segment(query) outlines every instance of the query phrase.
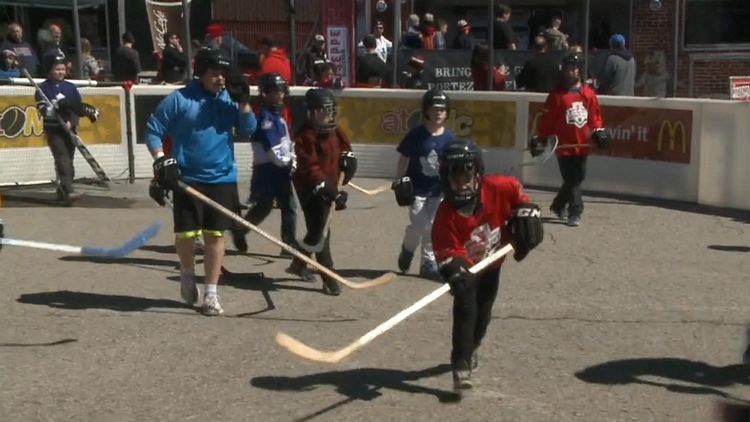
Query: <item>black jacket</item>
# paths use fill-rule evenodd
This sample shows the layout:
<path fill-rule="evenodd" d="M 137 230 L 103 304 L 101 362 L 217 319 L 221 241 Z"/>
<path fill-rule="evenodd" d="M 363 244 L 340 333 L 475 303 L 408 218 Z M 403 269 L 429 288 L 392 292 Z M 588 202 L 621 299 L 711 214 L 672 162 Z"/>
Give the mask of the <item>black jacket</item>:
<path fill-rule="evenodd" d="M 538 53 L 532 58 L 525 62 L 522 70 L 516 78 L 516 89 L 520 89 L 524 88 L 528 91 L 533 92 L 548 93 L 556 87 L 559 78 L 560 66 L 560 59 L 559 55 L 554 55 L 547 52 L 542 53 Z"/>
<path fill-rule="evenodd" d="M 368 53 L 358 59 L 355 75 L 355 81 L 358 83 L 367 83 L 369 78 L 372 76 L 377 75 L 384 81 L 388 80 L 388 75 L 389 71 L 386 63 L 381 60 L 377 53 Z"/>
<path fill-rule="evenodd" d="M 189 63 L 187 56 L 169 44 L 162 52 L 162 59 L 160 67 L 160 76 L 163 81 L 169 83 L 183 82 L 186 78 L 186 73 L 185 71 Z"/>

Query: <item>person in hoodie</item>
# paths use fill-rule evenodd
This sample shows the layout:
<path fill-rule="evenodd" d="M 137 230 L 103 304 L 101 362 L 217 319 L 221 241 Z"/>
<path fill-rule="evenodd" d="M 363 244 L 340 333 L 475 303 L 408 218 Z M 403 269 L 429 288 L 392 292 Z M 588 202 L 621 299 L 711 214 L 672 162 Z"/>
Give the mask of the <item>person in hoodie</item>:
<path fill-rule="evenodd" d="M 451 48 L 456 49 L 471 49 L 474 47 L 475 41 L 470 33 L 471 28 L 467 21 L 462 19 L 457 22 L 458 33 L 454 40 Z"/>
<path fill-rule="evenodd" d="M 190 195 L 177 184 L 181 181 L 223 206 L 235 212 L 239 211 L 238 172 L 234 150 L 235 135 L 249 139 L 255 131 L 257 122 L 250 105 L 250 88 L 238 69 L 232 68 L 228 58 L 218 49 L 202 49 L 195 56 L 195 78 L 184 87 L 174 91 L 162 100 L 147 122 L 145 140 L 148 148 L 154 159 L 154 170 L 157 185 L 163 189 L 173 191 L 173 210 L 175 245 L 180 262 L 180 291 L 182 299 L 191 307 L 200 304 L 200 294 L 196 282 L 194 254 L 197 240 L 203 234 L 204 250 L 205 287 L 202 308 L 203 315 L 212 316 L 224 314 L 217 291 L 225 253 L 224 233 L 236 227 L 232 219 Z M 163 149 L 163 140 L 167 134 L 172 136 L 172 152 L 167 156 Z"/>
<path fill-rule="evenodd" d="M 434 16 L 430 13 L 426 13 L 423 18 L 420 30 L 421 34 L 421 48 L 427 50 L 432 50 L 437 49 L 439 42 L 437 35 L 439 34 L 435 26 Z"/>
<path fill-rule="evenodd" d="M 11 23 L 8 27 L 8 33 L 6 38 L 0 45 L 0 51 L 12 51 L 18 62 L 19 67 L 25 69 L 33 76 L 39 76 L 41 69 L 40 61 L 34 49 L 29 43 L 23 40 L 23 29 L 21 25 L 17 23 Z"/>
<path fill-rule="evenodd" d="M 366 54 L 358 58 L 355 73 L 355 83 L 375 85 L 371 79 L 376 77 L 381 81 L 386 80 L 389 72 L 387 65 L 379 57 L 377 50 L 377 42 L 373 35 L 366 35 L 362 42 L 367 51 Z"/>
<path fill-rule="evenodd" d="M 21 77 L 21 73 L 19 68 L 17 59 L 15 55 L 12 51 L 7 50 L 3 50 L 0 54 L 0 79 L 17 78 Z"/>
<path fill-rule="evenodd" d="M 261 42 L 260 48 L 263 58 L 261 64 L 261 68 L 257 76 L 259 78 L 266 74 L 279 74 L 284 79 L 288 86 L 292 86 L 292 70 L 291 63 L 284 50 L 278 47 L 278 41 L 271 37 L 264 37 Z M 282 116 L 289 125 L 293 124 L 289 107 L 285 107 L 282 112 Z"/>
<path fill-rule="evenodd" d="M 418 15 L 413 14 L 409 16 L 407 23 L 408 27 L 406 32 L 402 38 L 403 47 L 409 49 L 422 49 L 422 36 L 420 30 L 420 19 Z"/>
<path fill-rule="evenodd" d="M 164 36 L 165 47 L 162 52 L 162 59 L 160 65 L 160 75 L 162 80 L 168 84 L 181 83 L 186 79 L 186 69 L 189 64 L 189 61 L 181 46 L 179 38 L 175 33 L 167 32 Z"/>
<path fill-rule="evenodd" d="M 599 78 L 599 86 L 598 91 L 599 95 L 628 96 L 634 96 L 636 72 L 636 62 L 631 52 L 625 48 L 626 41 L 624 36 L 620 34 L 615 34 L 610 39 L 610 48 L 611 52 L 606 62 L 603 70 Z"/>

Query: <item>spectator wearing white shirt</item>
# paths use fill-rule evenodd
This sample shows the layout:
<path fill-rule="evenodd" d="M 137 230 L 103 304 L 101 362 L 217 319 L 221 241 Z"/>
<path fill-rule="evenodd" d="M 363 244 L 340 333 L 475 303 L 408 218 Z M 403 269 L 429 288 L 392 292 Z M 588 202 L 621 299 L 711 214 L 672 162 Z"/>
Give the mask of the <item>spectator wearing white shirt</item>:
<path fill-rule="evenodd" d="M 393 43 L 383 35 L 384 31 L 384 23 L 380 20 L 376 20 L 373 25 L 371 34 L 376 40 L 376 52 L 378 56 L 383 62 L 387 62 L 388 55 L 392 52 Z M 361 40 L 358 45 L 358 51 L 360 56 L 365 55 L 368 51 Z"/>

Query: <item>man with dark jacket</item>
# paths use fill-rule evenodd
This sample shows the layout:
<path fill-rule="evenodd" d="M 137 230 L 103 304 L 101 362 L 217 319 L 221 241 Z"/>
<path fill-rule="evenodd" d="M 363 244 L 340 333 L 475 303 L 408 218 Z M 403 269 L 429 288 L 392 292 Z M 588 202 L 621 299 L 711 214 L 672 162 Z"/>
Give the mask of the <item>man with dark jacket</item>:
<path fill-rule="evenodd" d="M 325 49 L 325 37 L 321 34 L 316 34 L 314 40 L 314 42 L 306 52 L 303 64 L 302 72 L 310 81 L 316 81 L 320 79 L 323 65 L 329 62 Z"/>
<path fill-rule="evenodd" d="M 175 33 L 168 32 L 164 34 L 165 47 L 162 52 L 162 58 L 160 66 L 160 75 L 162 80 L 168 84 L 181 83 L 185 81 L 186 77 L 186 69 L 189 63 L 188 59 L 180 43 L 179 37 Z"/>
<path fill-rule="evenodd" d="M 386 63 L 381 60 L 377 52 L 377 42 L 374 36 L 370 35 L 364 36 L 364 38 L 362 43 L 367 52 L 358 59 L 355 75 L 355 82 L 362 84 L 369 84 L 374 85 L 369 80 L 378 74 L 380 80 L 383 81 L 387 79 L 388 71 Z"/>
<path fill-rule="evenodd" d="M 525 62 L 521 71 L 516 80 L 516 89 L 524 89 L 530 92 L 535 92 L 548 93 L 554 89 L 557 84 L 559 75 L 559 59 L 557 59 L 548 52 L 547 42 L 543 36 L 536 36 L 533 41 L 533 48 L 536 52 L 535 56 Z"/>
<path fill-rule="evenodd" d="M 140 57 L 138 51 L 133 48 L 135 39 L 132 33 L 127 32 L 122 35 L 121 40 L 122 44 L 116 51 L 112 60 L 112 71 L 113 75 L 117 81 L 136 81 L 138 75 L 141 71 Z"/>
<path fill-rule="evenodd" d="M 606 62 L 603 70 L 599 78 L 599 84 L 598 93 L 601 95 L 626 96 L 634 96 L 636 69 L 636 63 L 631 52 L 625 48 L 625 37 L 620 34 L 615 34 L 610 39 L 610 47 L 611 53 Z"/>
<path fill-rule="evenodd" d="M 458 33 L 454 40 L 451 48 L 456 49 L 464 49 L 466 50 L 474 48 L 475 41 L 470 33 L 471 28 L 467 21 L 463 19 L 460 19 L 457 24 Z"/>
<path fill-rule="evenodd" d="M 23 40 L 23 29 L 21 25 L 17 23 L 11 23 L 8 27 L 8 33 L 7 37 L 0 45 L 0 51 L 9 51 L 13 53 L 21 67 L 27 70 L 33 76 L 37 76 L 43 74 L 38 57 L 33 47 L 27 42 Z"/>

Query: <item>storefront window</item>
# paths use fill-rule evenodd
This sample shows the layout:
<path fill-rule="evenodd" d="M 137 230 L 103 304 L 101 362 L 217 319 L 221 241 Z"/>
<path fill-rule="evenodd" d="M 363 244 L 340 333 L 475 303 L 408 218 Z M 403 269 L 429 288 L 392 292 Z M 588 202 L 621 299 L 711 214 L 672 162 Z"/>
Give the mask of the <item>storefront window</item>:
<path fill-rule="evenodd" d="M 684 35 L 685 48 L 734 48 L 739 47 L 750 48 L 750 2 L 746 0 L 686 0 Z"/>

